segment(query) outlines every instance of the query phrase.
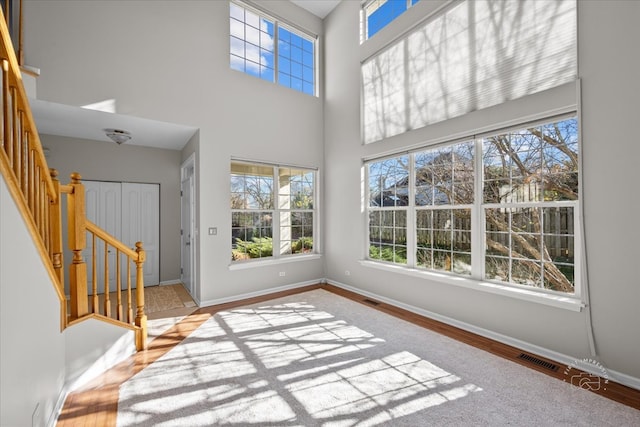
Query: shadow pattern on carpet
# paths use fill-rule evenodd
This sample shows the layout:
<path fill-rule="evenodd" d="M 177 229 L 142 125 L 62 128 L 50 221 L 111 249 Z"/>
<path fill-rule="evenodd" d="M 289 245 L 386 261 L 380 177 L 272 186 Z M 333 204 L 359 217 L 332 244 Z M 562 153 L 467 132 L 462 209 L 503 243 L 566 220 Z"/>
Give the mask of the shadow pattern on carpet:
<path fill-rule="evenodd" d="M 483 351 L 323 290 L 314 290 L 257 304 L 221 311 L 206 321 L 185 340 L 120 387 L 117 426 L 199 426 L 222 425 L 248 426 L 364 426 L 559 425 L 584 425 L 615 426 L 640 425 L 640 412 Z"/>

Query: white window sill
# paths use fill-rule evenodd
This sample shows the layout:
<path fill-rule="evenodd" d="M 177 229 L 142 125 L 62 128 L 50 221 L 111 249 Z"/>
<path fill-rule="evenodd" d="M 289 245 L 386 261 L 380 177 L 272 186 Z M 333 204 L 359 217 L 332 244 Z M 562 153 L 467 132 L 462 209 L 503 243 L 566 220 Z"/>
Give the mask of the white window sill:
<path fill-rule="evenodd" d="M 496 283 L 475 280 L 468 278 L 454 276 L 450 275 L 382 263 L 369 260 L 361 260 L 360 264 L 366 267 L 397 273 L 462 287 L 528 301 L 573 311 L 579 312 L 586 306 L 580 299 L 574 296 L 567 296 L 547 293 Z"/>
<path fill-rule="evenodd" d="M 228 267 L 229 271 L 262 267 L 266 266 L 305 261 L 319 259 L 323 256 L 320 254 L 309 254 L 307 255 L 297 255 L 285 256 L 277 258 L 260 259 L 232 262 Z"/>

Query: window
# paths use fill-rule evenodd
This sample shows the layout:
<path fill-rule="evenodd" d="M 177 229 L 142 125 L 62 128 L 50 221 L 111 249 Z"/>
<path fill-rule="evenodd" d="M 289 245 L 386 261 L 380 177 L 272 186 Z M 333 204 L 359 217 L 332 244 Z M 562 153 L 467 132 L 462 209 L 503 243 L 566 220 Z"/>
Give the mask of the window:
<path fill-rule="evenodd" d="M 472 143 L 463 143 L 437 149 L 416 153 L 414 157 L 415 169 L 416 243 L 416 266 L 433 270 L 449 271 L 465 275 L 471 275 L 471 210 L 474 198 L 474 147 Z"/>
<path fill-rule="evenodd" d="M 409 203 L 409 159 L 406 155 L 371 164 L 369 168 L 369 199 L 370 203 L 369 216 L 369 258 L 383 260 L 401 264 L 407 264 L 407 207 Z"/>
<path fill-rule="evenodd" d="M 315 202 L 315 170 L 294 167 L 234 161 L 231 165 L 231 197 L 230 201 L 232 216 L 232 261 L 236 261 L 260 258 L 276 258 L 282 256 L 314 253 L 314 233 L 316 217 Z"/>
<path fill-rule="evenodd" d="M 449 273 L 481 280 L 496 281 L 512 285 L 571 294 L 576 293 L 576 250 L 578 199 L 578 141 L 577 118 L 573 116 L 539 125 L 535 124 L 509 132 L 503 132 L 435 148 L 425 148 L 395 157 L 367 162 L 369 234 L 368 238 L 369 258 L 415 268 Z"/>
<path fill-rule="evenodd" d="M 362 115 L 363 141 L 368 144 L 412 130 L 559 86 L 575 80 L 577 72 L 577 17 L 575 0 L 501 1 L 497 0 L 468 0 L 454 3 L 399 40 L 362 63 Z"/>
<path fill-rule="evenodd" d="M 290 26 L 253 9 L 230 2 L 230 67 L 235 70 L 243 72 L 268 81 L 275 82 L 279 84 L 310 95 L 315 95 L 316 68 L 315 51 L 315 38 L 294 29 Z"/>
<path fill-rule="evenodd" d="M 363 41 L 371 37 L 404 12 L 410 7 L 420 0 L 370 0 L 362 6 L 362 11 L 364 15 L 363 24 Z"/>

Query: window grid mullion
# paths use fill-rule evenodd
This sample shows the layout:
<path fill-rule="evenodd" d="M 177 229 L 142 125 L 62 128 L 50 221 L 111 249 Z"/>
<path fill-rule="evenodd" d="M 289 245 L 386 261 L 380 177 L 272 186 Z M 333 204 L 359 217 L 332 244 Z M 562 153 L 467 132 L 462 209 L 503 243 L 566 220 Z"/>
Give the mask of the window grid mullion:
<path fill-rule="evenodd" d="M 544 257 L 544 231 L 546 227 L 545 218 L 543 214 L 543 209 L 540 207 L 538 207 L 538 214 L 540 218 L 540 229 L 539 233 L 537 233 L 540 240 L 539 242 L 538 250 L 541 255 L 540 257 L 541 269 L 540 282 L 541 288 L 544 288 L 545 269 L 545 265 L 548 261 Z"/>
<path fill-rule="evenodd" d="M 274 184 L 272 190 L 272 197 L 274 201 L 273 212 L 274 212 L 272 220 L 272 240 L 273 244 L 272 251 L 272 255 L 275 259 L 280 257 L 280 249 L 281 245 L 280 240 L 280 211 L 280 203 L 279 199 L 280 195 L 280 190 L 279 169 L 277 166 L 273 168 L 273 180 Z"/>
<path fill-rule="evenodd" d="M 413 153 L 409 155 L 409 179 L 408 200 L 406 224 L 406 230 L 407 262 L 407 266 L 412 267 L 417 267 L 416 257 L 417 245 L 417 233 L 415 207 L 415 154 Z"/>
<path fill-rule="evenodd" d="M 527 165 L 523 174 L 514 175 L 514 166 L 500 161 L 501 151 L 491 148 L 497 143 L 490 138 L 475 137 L 473 141 L 473 174 L 456 167 L 455 154 L 443 177 L 450 176 L 453 194 L 448 204 L 437 205 L 435 185 L 430 186 L 432 204 L 418 205 L 416 198 L 421 194 L 422 184 L 418 187 L 418 168 L 424 165 L 417 163 L 418 153 L 409 153 L 408 201 L 405 206 L 370 206 L 371 188 L 367 193 L 367 212 L 406 211 L 407 267 L 442 270 L 442 265 L 436 266 L 434 254 L 438 251 L 442 263 L 442 251 L 447 251 L 453 263 L 458 255 L 465 256 L 468 246 L 458 244 L 458 238 L 467 239 L 457 231 L 471 231 L 471 279 L 497 281 L 517 287 L 532 288 L 545 292 L 565 292 L 579 297 L 580 247 L 579 201 L 556 194 L 552 188 L 541 194 L 535 182 L 535 200 L 528 196 L 511 197 L 519 192 L 530 194 L 531 188 L 523 182 L 522 176 L 536 177 L 547 172 L 541 169 L 546 163 L 544 157 Z M 436 225 L 440 234 L 451 239 L 448 248 L 431 245 L 423 251 L 432 255 L 422 266 L 418 266 L 419 229 L 429 229 L 429 241 L 433 242 Z M 455 204 L 460 200 L 456 185 L 473 178 L 473 200 L 465 204 Z M 471 213 L 470 230 L 455 221 L 460 218 L 455 212 L 461 208 Z M 429 225 L 421 212 L 441 213 L 437 223 L 433 214 L 428 215 Z M 446 218 L 451 225 L 451 230 L 441 226 Z M 383 193 L 387 187 L 378 183 L 377 191 Z M 367 161 L 365 165 L 376 165 L 379 161 Z M 567 278 L 558 279 L 557 270 Z M 394 228 L 393 240 L 395 246 L 397 235 Z M 369 183 L 368 173 L 373 166 L 368 166 L 366 178 Z M 526 143 L 523 153 L 530 153 Z M 553 159 L 553 153 L 544 153 Z M 459 159 L 468 158 L 469 153 Z M 549 284 L 545 279 L 549 275 Z"/>
<path fill-rule="evenodd" d="M 513 216 L 511 210 L 508 216 L 508 235 L 509 249 L 508 258 L 509 262 L 508 267 L 509 265 L 508 275 L 509 283 L 513 283 L 513 274 L 512 276 L 513 268 L 513 243 L 512 222 Z"/>
<path fill-rule="evenodd" d="M 280 27 L 278 21 L 274 21 L 274 82 L 279 85 L 279 37 Z"/>
<path fill-rule="evenodd" d="M 261 41 L 263 33 L 261 23 L 256 27 L 247 23 L 245 18 L 241 24 L 244 26 L 242 40 L 230 33 L 230 40 L 235 39 L 242 42 L 243 46 L 242 56 L 232 48 L 235 43 L 231 43 L 230 62 L 231 68 L 286 87 L 314 96 L 318 96 L 320 71 L 318 67 L 319 52 L 317 48 L 318 36 L 308 31 L 275 16 L 257 7 L 246 4 L 240 0 L 231 0 L 230 4 L 234 7 L 241 8 L 245 17 L 248 11 L 258 16 L 259 22 L 266 19 L 273 28 L 273 49 L 268 51 L 269 55 L 273 55 L 273 59 L 266 60 L 264 64 L 261 57 L 263 47 Z M 280 78 L 281 63 L 280 58 L 280 39 L 283 30 L 289 31 L 297 39 L 303 40 L 302 46 L 297 45 L 294 47 L 300 51 L 297 55 L 301 56 L 299 60 L 296 59 L 296 73 L 292 74 L 292 70 L 285 70 L 286 75 Z M 250 38 L 247 32 L 248 25 L 259 33 L 257 44 L 248 40 Z M 258 58 L 249 59 L 246 47 L 248 43 L 257 52 Z M 268 68 L 269 75 L 273 72 L 273 76 L 268 76 L 263 68 Z M 287 79 L 293 80 L 287 84 Z M 230 15 L 231 20 L 236 19 Z M 288 46 L 281 50 L 287 50 Z M 311 58 L 306 57 L 311 54 Z"/>
<path fill-rule="evenodd" d="M 485 239 L 486 227 L 483 203 L 484 171 L 482 153 L 482 139 L 474 139 L 474 203 L 471 211 L 472 221 L 471 239 L 472 241 L 472 272 L 471 277 L 478 280 L 483 280 L 485 272 L 485 264 L 486 244 Z"/>

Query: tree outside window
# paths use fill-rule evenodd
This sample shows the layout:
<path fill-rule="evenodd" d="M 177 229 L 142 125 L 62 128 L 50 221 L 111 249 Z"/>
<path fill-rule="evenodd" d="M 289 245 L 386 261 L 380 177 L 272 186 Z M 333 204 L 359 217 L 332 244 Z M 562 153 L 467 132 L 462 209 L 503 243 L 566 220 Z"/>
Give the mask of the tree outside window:
<path fill-rule="evenodd" d="M 578 145 L 577 118 L 571 118 L 433 149 L 428 149 L 401 156 L 368 163 L 369 189 L 369 258 L 414 267 L 566 293 L 574 293 L 576 288 L 576 226 L 578 203 Z M 473 245 L 472 234 L 484 240 L 483 246 Z M 406 242 L 415 242 L 410 248 Z"/>

